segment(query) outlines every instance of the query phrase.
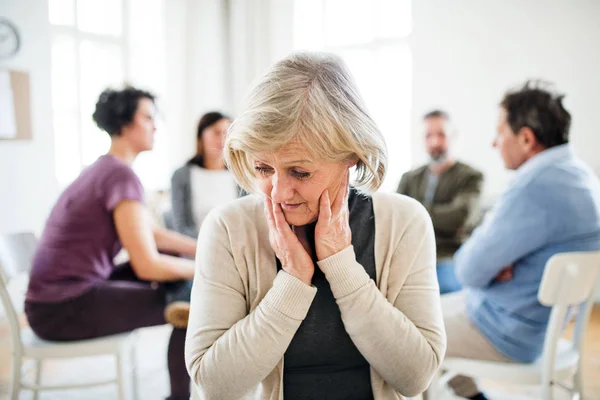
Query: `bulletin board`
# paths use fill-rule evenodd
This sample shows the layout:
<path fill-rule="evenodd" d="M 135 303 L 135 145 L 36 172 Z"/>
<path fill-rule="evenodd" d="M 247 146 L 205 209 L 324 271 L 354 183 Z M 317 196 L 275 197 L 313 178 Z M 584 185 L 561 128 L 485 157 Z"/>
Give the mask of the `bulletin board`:
<path fill-rule="evenodd" d="M 29 140 L 33 138 L 31 120 L 30 85 L 29 73 L 22 71 L 7 69 L 0 69 L 0 141 L 7 140 Z"/>

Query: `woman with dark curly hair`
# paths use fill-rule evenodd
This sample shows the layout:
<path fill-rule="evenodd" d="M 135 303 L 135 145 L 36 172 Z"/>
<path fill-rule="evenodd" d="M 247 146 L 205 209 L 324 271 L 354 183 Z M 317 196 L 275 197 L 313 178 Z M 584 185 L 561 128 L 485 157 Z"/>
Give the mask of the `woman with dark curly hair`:
<path fill-rule="evenodd" d="M 46 340 L 65 341 L 88 339 L 125 332 L 142 327 L 164 324 L 166 320 L 175 324 L 169 343 L 168 359 L 171 387 L 171 400 L 189 398 L 189 379 L 184 362 L 184 343 L 186 330 L 177 326 L 177 308 L 168 306 L 174 294 L 185 290 L 186 282 L 194 276 L 194 265 L 190 260 L 168 255 L 164 253 L 193 257 L 197 248 L 194 241 L 180 234 L 153 226 L 144 203 L 144 190 L 131 165 L 139 153 L 153 149 L 155 129 L 155 111 L 154 96 L 150 93 L 127 86 L 124 90 L 105 90 L 99 97 L 93 117 L 98 126 L 112 137 L 110 150 L 82 172 L 78 178 L 61 194 L 48 219 L 34 258 L 25 306 L 30 326 L 37 335 Z M 115 266 L 113 259 L 123 247 L 129 252 L 130 262 Z"/>

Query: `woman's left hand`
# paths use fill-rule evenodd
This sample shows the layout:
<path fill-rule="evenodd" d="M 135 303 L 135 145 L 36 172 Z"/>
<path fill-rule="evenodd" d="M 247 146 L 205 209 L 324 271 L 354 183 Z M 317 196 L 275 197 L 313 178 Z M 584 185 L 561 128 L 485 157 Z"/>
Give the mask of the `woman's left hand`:
<path fill-rule="evenodd" d="M 325 190 L 320 197 L 319 210 L 319 215 L 315 230 L 315 244 L 317 260 L 322 260 L 339 252 L 351 245 L 351 238 L 352 236 L 349 224 L 349 210 L 348 206 L 349 186 L 349 173 L 346 169 L 346 173 L 335 197 L 333 205 L 331 203 L 329 191 Z"/>

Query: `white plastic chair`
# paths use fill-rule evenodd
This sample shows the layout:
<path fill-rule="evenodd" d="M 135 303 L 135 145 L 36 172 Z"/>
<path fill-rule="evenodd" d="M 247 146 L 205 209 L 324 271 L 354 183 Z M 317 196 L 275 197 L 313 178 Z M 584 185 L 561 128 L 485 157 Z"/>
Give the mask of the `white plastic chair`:
<path fill-rule="evenodd" d="M 594 288 L 600 277 L 600 252 L 572 252 L 557 254 L 548 260 L 538 294 L 538 298 L 541 304 L 552 307 L 549 323 L 545 337 L 542 356 L 535 362 L 528 364 L 495 362 L 458 358 L 448 358 L 444 361 L 441 369 L 446 371 L 439 381 L 431 386 L 438 395 L 443 386 L 456 375 L 522 384 L 541 385 L 543 400 L 553 400 L 552 388 L 556 385 L 568 390 L 573 398 L 584 399 L 582 372 L 582 356 L 584 336 L 588 324 L 593 303 Z M 575 327 L 572 341 L 561 339 L 572 306 L 579 306 L 575 319 Z M 563 384 L 573 378 L 572 388 Z"/>
<path fill-rule="evenodd" d="M 21 389 L 34 391 L 34 400 L 38 399 L 38 391 L 47 390 L 60 390 L 92 387 L 116 383 L 120 400 L 125 399 L 125 391 L 122 364 L 125 359 L 129 358 L 131 383 L 134 399 L 137 399 L 137 375 L 135 365 L 135 332 L 114 335 L 95 339 L 70 342 L 52 342 L 43 340 L 37 337 L 29 327 L 21 328 L 19 321 L 19 311 L 22 310 L 23 288 L 31 263 L 36 244 L 36 240 L 33 234 L 23 233 L 22 234 L 0 235 L 0 295 L 10 329 L 12 361 L 11 400 L 17 400 Z M 75 358 L 97 356 L 102 355 L 114 355 L 116 364 L 116 378 L 108 380 L 64 385 L 42 386 L 41 381 L 42 364 L 44 360 L 54 358 Z M 23 366 L 25 360 L 33 361 L 34 367 L 34 383 L 26 383 L 23 379 Z M 15 294 L 15 289 L 21 292 Z"/>

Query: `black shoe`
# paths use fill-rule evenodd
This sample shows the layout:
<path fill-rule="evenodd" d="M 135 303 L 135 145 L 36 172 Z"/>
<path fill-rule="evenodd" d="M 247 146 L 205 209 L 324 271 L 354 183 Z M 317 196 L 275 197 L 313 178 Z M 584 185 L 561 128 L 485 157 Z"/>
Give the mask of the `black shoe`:
<path fill-rule="evenodd" d="M 480 392 L 474 396 L 469 397 L 468 399 L 471 400 L 488 400 L 488 398 L 481 392 Z"/>

